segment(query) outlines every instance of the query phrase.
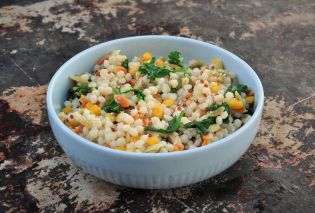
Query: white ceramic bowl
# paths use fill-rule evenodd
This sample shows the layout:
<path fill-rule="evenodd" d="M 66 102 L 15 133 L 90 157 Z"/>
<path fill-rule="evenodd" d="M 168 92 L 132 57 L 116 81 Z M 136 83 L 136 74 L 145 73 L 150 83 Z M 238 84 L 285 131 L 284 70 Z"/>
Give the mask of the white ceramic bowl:
<path fill-rule="evenodd" d="M 253 69 L 237 56 L 219 47 L 203 42 L 186 38 L 167 36 L 137 36 L 110 41 L 92 47 L 76 55 L 69 60 L 55 73 L 48 87 L 47 100 L 47 106 L 50 123 L 54 134 L 58 142 L 66 154 L 79 166 L 85 171 L 111 183 L 138 188 L 170 188 L 188 185 L 207 179 L 225 170 L 237 161 L 248 148 L 254 138 L 259 127 L 262 113 L 264 96 L 262 84 Z M 64 125 L 57 115 L 67 96 L 68 90 L 72 84 L 69 79 L 70 75 L 91 71 L 96 61 L 104 55 L 116 49 L 120 50 L 129 57 L 149 51 L 156 55 L 166 56 L 172 50 L 178 50 L 183 54 L 186 64 L 189 60 L 198 58 L 205 62 L 209 62 L 211 58 L 216 57 L 222 59 L 226 68 L 236 73 L 240 82 L 248 85 L 255 93 L 255 111 L 251 119 L 237 131 L 218 141 L 205 146 L 180 152 L 164 153 L 131 153 L 107 148 L 91 142 L 77 135 Z"/>

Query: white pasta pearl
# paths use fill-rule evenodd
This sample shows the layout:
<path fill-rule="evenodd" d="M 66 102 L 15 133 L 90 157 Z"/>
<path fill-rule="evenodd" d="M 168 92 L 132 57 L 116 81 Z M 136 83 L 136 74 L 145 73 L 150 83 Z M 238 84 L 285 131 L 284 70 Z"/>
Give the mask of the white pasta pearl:
<path fill-rule="evenodd" d="M 112 94 L 113 90 L 111 87 L 105 87 L 104 92 L 107 96 L 108 95 Z"/>
<path fill-rule="evenodd" d="M 221 115 L 222 119 L 226 119 L 228 116 L 228 115 L 227 111 L 224 111 Z"/>
<path fill-rule="evenodd" d="M 169 83 L 172 88 L 176 88 L 178 85 L 178 81 L 175 79 L 173 79 L 169 81 Z"/>
<path fill-rule="evenodd" d="M 104 103 L 105 102 L 105 98 L 103 96 L 99 96 L 98 99 L 98 100 L 100 103 Z"/>
<path fill-rule="evenodd" d="M 117 73 L 117 77 L 122 78 L 125 76 L 125 72 L 123 71 L 118 71 Z"/>
<path fill-rule="evenodd" d="M 223 121 L 222 122 L 222 117 L 221 116 L 217 116 L 216 119 L 216 123 L 219 125 L 221 125 Z"/>
<path fill-rule="evenodd" d="M 239 127 L 243 124 L 242 123 L 240 119 L 235 119 L 234 122 L 234 126 L 236 129 L 241 128 Z"/>
<path fill-rule="evenodd" d="M 137 128 L 132 128 L 129 130 L 129 134 L 132 136 L 137 136 L 138 134 L 138 132 Z"/>
<path fill-rule="evenodd" d="M 84 74 L 82 75 L 81 75 L 80 79 L 85 82 L 87 82 L 89 79 L 89 74 Z"/>
<path fill-rule="evenodd" d="M 95 104 L 97 101 L 97 96 L 95 95 L 91 95 L 89 99 L 90 99 L 91 103 Z"/>

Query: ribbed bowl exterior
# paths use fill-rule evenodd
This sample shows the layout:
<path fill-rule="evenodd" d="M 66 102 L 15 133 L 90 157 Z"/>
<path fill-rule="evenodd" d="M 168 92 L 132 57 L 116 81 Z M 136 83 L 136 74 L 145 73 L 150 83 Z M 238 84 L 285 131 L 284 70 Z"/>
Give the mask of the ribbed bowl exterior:
<path fill-rule="evenodd" d="M 207 179 L 225 170 L 236 162 L 248 148 L 257 133 L 262 114 L 264 94 L 260 80 L 252 69 L 242 60 L 233 54 L 223 49 L 210 44 L 190 39 L 167 36 L 140 36 L 110 41 L 90 48 L 78 54 L 65 63 L 55 74 L 49 85 L 47 95 L 47 103 L 48 115 L 53 132 L 58 142 L 66 154 L 80 167 L 87 172 L 109 182 L 120 185 L 137 188 L 154 189 L 181 187 Z M 109 51 L 120 49 L 130 57 L 151 49 L 155 55 L 164 55 L 171 49 L 176 49 L 182 52 L 184 56 L 190 59 L 197 58 L 206 61 L 213 57 L 221 58 L 225 63 L 226 68 L 236 72 L 239 80 L 252 88 L 255 93 L 255 113 L 247 123 L 238 130 L 225 138 L 206 146 L 181 152 L 169 153 L 129 153 L 107 148 L 91 142 L 75 134 L 61 122 L 57 115 L 58 109 L 66 98 L 68 89 L 71 85 L 68 76 L 85 72 L 92 69 L 97 60 L 104 54 L 104 50 Z"/>

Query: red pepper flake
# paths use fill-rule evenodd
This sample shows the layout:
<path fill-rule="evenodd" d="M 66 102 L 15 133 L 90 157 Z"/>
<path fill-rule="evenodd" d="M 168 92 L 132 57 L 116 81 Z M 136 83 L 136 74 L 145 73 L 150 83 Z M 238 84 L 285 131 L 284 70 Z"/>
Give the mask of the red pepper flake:
<path fill-rule="evenodd" d="M 204 83 L 204 80 L 202 78 L 201 83 Z"/>
<path fill-rule="evenodd" d="M 117 130 L 113 127 L 111 127 L 111 130 L 113 131 Z"/>
<path fill-rule="evenodd" d="M 98 69 L 95 73 L 96 76 L 100 76 L 100 73 Z"/>
<path fill-rule="evenodd" d="M 74 116 L 71 114 L 69 115 L 70 119 L 73 119 Z"/>
<path fill-rule="evenodd" d="M 208 87 L 208 84 L 204 84 L 204 87 Z"/>

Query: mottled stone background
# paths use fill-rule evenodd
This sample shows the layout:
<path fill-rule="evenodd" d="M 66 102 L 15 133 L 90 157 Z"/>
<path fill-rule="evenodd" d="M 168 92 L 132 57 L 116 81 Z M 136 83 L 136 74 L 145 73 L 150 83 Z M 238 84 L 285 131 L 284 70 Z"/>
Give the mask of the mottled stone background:
<path fill-rule="evenodd" d="M 229 0 L 196 1 L 190 0 L 139 1 L 123 0 L 96 1 L 90 0 L 0 0 L 0 202 L 0 212 L 106 211 L 111 212 L 315 212 L 315 46 L 315 0 Z M 138 190 L 120 187 L 102 181 L 83 172 L 68 159 L 58 146 L 51 132 L 46 115 L 45 96 L 48 82 L 57 69 L 73 55 L 95 44 L 117 38 L 144 34 L 164 34 L 189 37 L 216 44 L 235 53 L 247 61 L 257 72 L 263 83 L 266 97 L 264 113 L 260 131 L 249 150 L 236 164 L 222 174 L 201 183 L 182 188 L 170 190 Z"/>

